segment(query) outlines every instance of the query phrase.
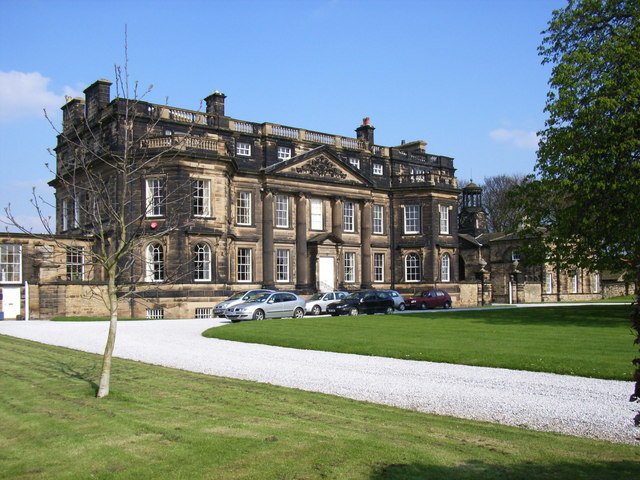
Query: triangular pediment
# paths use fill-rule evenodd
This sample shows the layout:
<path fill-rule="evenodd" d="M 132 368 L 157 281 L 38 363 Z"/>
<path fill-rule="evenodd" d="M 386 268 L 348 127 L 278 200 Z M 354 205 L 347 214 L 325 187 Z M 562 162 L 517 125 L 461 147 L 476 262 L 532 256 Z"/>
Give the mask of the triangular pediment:
<path fill-rule="evenodd" d="M 370 182 L 358 172 L 341 161 L 333 151 L 328 146 L 321 146 L 285 161 L 274 165 L 265 169 L 265 173 L 273 175 L 281 175 L 289 177 L 298 177 L 305 180 L 311 180 L 335 183 L 344 183 L 352 185 L 369 185 Z"/>

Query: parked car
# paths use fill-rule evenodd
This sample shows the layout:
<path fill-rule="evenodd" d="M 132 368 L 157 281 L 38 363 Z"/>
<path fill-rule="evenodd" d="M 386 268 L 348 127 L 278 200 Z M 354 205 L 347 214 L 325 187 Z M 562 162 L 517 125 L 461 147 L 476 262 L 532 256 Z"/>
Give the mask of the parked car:
<path fill-rule="evenodd" d="M 214 316 L 225 318 L 225 311 L 230 307 L 248 301 L 252 298 L 261 295 L 265 293 L 272 293 L 274 290 L 262 289 L 255 289 L 253 290 L 245 291 L 236 293 L 232 295 L 222 302 L 214 306 Z"/>
<path fill-rule="evenodd" d="M 392 298 L 394 302 L 394 307 L 395 309 L 400 311 L 404 311 L 406 307 L 405 301 L 402 295 L 398 292 L 394 290 L 386 290 L 386 292 L 388 292 Z"/>
<path fill-rule="evenodd" d="M 424 291 L 419 295 L 405 298 L 407 308 L 416 309 L 428 309 L 440 307 L 447 309 L 452 308 L 452 302 L 450 296 L 446 291 L 438 289 L 433 289 Z"/>
<path fill-rule="evenodd" d="M 328 304 L 342 299 L 348 295 L 348 292 L 338 291 L 333 292 L 315 293 L 306 303 L 306 313 L 310 313 L 314 315 L 318 315 L 326 311 Z"/>
<path fill-rule="evenodd" d="M 327 307 L 327 312 L 333 316 L 337 316 L 342 314 L 355 315 L 362 313 L 384 313 L 389 314 L 393 312 L 394 308 L 394 303 L 390 294 L 385 291 L 370 291 L 365 291 L 355 292 L 347 296 L 338 302 L 330 303 Z"/>
<path fill-rule="evenodd" d="M 305 311 L 305 300 L 294 293 L 288 292 L 267 292 L 250 298 L 247 302 L 239 303 L 228 308 L 225 312 L 225 316 L 233 322 L 238 322 L 242 320 L 262 320 L 266 318 L 276 318 L 289 317 L 300 318 L 304 317 Z"/>

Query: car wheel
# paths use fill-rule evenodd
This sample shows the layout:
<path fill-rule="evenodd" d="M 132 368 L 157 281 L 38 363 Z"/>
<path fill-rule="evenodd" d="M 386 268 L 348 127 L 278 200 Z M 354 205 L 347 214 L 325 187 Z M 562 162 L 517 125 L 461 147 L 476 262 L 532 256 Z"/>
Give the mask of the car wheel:
<path fill-rule="evenodd" d="M 293 317 L 296 318 L 303 318 L 304 316 L 304 310 L 301 308 L 297 308 L 294 310 Z"/>
<path fill-rule="evenodd" d="M 398 306 L 398 310 L 400 311 L 404 311 L 406 307 L 404 303 L 402 303 Z"/>
<path fill-rule="evenodd" d="M 427 307 L 426 303 L 422 302 L 420 305 L 420 307 L 422 310 L 426 310 L 427 308 Z"/>
<path fill-rule="evenodd" d="M 318 305 L 314 305 L 312 309 L 312 314 L 315 315 L 320 315 L 322 311 L 320 306 Z"/>
<path fill-rule="evenodd" d="M 257 321 L 264 320 L 265 316 L 264 310 L 258 309 L 254 312 L 253 319 L 255 320 L 259 320 Z"/>
<path fill-rule="evenodd" d="M 394 310 L 393 307 L 390 306 L 386 308 L 385 313 L 385 314 L 389 315 L 387 314 L 392 314 Z"/>
<path fill-rule="evenodd" d="M 357 316 L 359 313 L 358 308 L 354 307 L 352 307 L 349 311 L 349 315 L 352 316 Z"/>
<path fill-rule="evenodd" d="M 443 308 L 446 309 L 450 309 L 451 307 L 451 302 L 448 301 L 444 303 Z"/>

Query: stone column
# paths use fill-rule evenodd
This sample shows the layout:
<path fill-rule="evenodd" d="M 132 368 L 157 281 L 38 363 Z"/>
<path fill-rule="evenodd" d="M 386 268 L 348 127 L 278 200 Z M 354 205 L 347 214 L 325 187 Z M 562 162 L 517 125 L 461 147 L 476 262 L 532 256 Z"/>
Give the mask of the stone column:
<path fill-rule="evenodd" d="M 371 269 L 371 247 L 372 225 L 372 202 L 368 200 L 361 205 L 362 209 L 361 214 L 361 288 L 371 288 L 372 284 Z"/>
<path fill-rule="evenodd" d="M 273 217 L 273 191 L 265 190 L 262 200 L 262 212 L 263 216 L 262 229 L 262 256 L 263 270 L 262 274 L 263 282 L 263 288 L 274 288 L 274 269 L 273 262 L 274 254 Z"/>
<path fill-rule="evenodd" d="M 339 197 L 335 197 L 332 202 L 332 233 L 338 237 L 338 238 L 342 238 L 343 230 L 343 200 Z"/>
<path fill-rule="evenodd" d="M 307 199 L 305 195 L 300 193 L 297 199 L 296 208 L 296 276 L 297 280 L 296 285 L 296 289 L 305 289 L 309 288 L 309 262 L 307 252 Z"/>

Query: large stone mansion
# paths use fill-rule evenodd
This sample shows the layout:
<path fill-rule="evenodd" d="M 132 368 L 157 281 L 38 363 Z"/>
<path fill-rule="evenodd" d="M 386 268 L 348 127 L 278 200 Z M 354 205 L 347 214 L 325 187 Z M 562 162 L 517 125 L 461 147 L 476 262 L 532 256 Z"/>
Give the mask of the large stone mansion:
<path fill-rule="evenodd" d="M 463 237 L 458 233 L 458 189 L 452 157 L 427 153 L 425 141 L 404 142 L 395 146 L 377 145 L 370 120 L 366 117 L 351 137 L 274 124 L 238 120 L 227 115 L 224 94 L 216 92 L 205 98 L 206 110 L 198 111 L 136 101 L 133 133 L 141 138 L 137 160 L 157 156 L 152 168 L 141 169 L 128 204 L 130 219 L 141 218 L 142 232 L 147 232 L 128 268 L 131 297 L 121 302 L 121 315 L 136 317 L 190 318 L 208 316 L 215 301 L 235 291 L 264 286 L 306 294 L 334 289 L 391 288 L 407 293 L 433 287 L 446 289 L 458 305 L 474 305 L 492 301 L 492 278 L 483 276 L 489 253 L 483 258 L 477 238 L 484 233 L 476 190 L 466 190 L 467 203 L 463 204 Z M 104 306 L 90 292 L 100 288 L 104 281 L 100 270 L 85 268 L 85 253 L 96 246 L 87 233 L 89 218 L 83 215 L 89 200 L 81 188 L 70 189 L 55 178 L 57 214 L 55 242 L 20 234 L 0 235 L 0 283 L 5 297 L 28 303 L 31 317 L 46 318 L 57 315 L 104 315 Z M 85 90 L 85 98 L 72 99 L 63 108 L 63 130 L 57 145 L 58 176 L 68 175 L 75 144 L 69 141 L 69 131 L 88 134 L 93 127 L 108 133 L 103 142 L 107 153 L 121 151 L 121 121 L 128 109 L 125 98 L 111 98 L 111 82 L 100 79 Z M 513 277 L 513 247 L 500 257 L 517 301 L 542 300 L 544 281 L 530 299 L 525 298 L 524 278 Z M 175 191 L 184 193 L 184 201 L 174 201 Z M 14 306 L 12 311 L 24 316 L 27 312 Z"/>

